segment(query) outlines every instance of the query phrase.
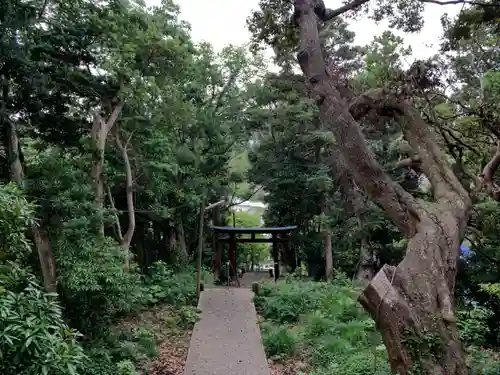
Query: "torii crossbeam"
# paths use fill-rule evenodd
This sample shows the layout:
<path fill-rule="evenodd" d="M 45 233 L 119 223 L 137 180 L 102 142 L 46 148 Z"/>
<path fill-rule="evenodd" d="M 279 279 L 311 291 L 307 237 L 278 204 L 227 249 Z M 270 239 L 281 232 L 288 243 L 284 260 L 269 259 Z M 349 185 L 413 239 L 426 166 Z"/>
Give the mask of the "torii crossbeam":
<path fill-rule="evenodd" d="M 228 276 L 233 279 L 237 276 L 236 272 L 237 268 L 236 261 L 236 243 L 272 243 L 272 251 L 274 263 L 274 276 L 276 281 L 280 275 L 279 263 L 280 263 L 278 247 L 278 243 L 281 243 L 288 248 L 290 241 L 290 232 L 298 228 L 295 226 L 276 227 L 266 228 L 251 228 L 216 226 L 211 226 L 215 237 L 215 246 L 213 260 L 213 269 L 214 275 L 219 275 L 221 270 L 222 250 L 221 243 L 229 243 L 229 253 L 228 251 L 229 265 Z M 268 238 L 256 238 L 256 234 L 269 234 Z M 237 235 L 248 235 L 245 237 L 240 237 Z"/>

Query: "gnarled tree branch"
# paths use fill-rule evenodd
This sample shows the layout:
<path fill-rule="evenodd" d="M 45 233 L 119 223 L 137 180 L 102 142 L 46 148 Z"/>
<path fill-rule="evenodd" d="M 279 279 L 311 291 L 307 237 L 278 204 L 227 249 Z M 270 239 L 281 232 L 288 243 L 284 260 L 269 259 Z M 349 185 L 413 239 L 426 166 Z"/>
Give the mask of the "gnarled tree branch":
<path fill-rule="evenodd" d="M 421 170 L 421 160 L 420 156 L 416 155 L 409 158 L 403 159 L 394 164 L 394 169 L 409 167 L 413 169 L 418 172 L 422 171 Z"/>
<path fill-rule="evenodd" d="M 487 191 L 491 196 L 494 200 L 500 200 L 500 188 L 494 183 L 493 179 L 496 172 L 500 166 L 500 142 L 499 140 L 495 153 L 490 160 L 483 169 L 480 175 L 477 179 L 477 188 L 478 190 L 485 186 Z"/>
<path fill-rule="evenodd" d="M 338 8 L 334 9 L 330 9 L 325 7 L 323 0 L 313 0 L 316 9 L 317 15 L 320 20 L 324 22 L 328 21 L 345 13 L 356 10 L 363 5 L 369 2 L 369 0 L 354 0 Z M 423 3 L 428 3 L 438 5 L 453 5 L 462 4 L 485 7 L 489 7 L 500 6 L 499 4 L 483 2 L 479 1 L 467 0 L 417 0 Z M 294 15 L 293 21 L 297 24 L 297 17 L 298 16 Z"/>
<path fill-rule="evenodd" d="M 352 170 L 357 185 L 365 187 L 369 194 L 388 214 L 401 231 L 411 237 L 416 231 L 416 224 L 419 219 L 420 206 L 416 200 L 398 184 L 393 181 L 383 170 L 373 154 L 367 147 L 359 126 L 350 113 L 333 82 L 326 71 L 322 53 L 318 42 L 319 38 L 316 17 L 316 13 L 321 14 L 321 10 L 317 8 L 318 4 L 307 0 L 295 0 L 296 11 L 300 14 L 301 50 L 298 55 L 299 64 L 308 79 L 317 102 L 320 107 L 320 120 L 331 129 L 339 143 L 339 149 L 345 158 L 348 169 Z"/>
<path fill-rule="evenodd" d="M 436 142 L 436 136 L 434 132 L 422 119 L 419 112 L 409 104 L 406 100 L 398 98 L 396 93 L 387 89 L 374 89 L 361 95 L 351 102 L 349 109 L 354 118 L 359 119 L 366 115 L 371 109 L 381 115 L 394 117 L 401 125 L 406 139 L 418 156 L 422 170 L 432 184 L 436 201 L 444 200 L 458 204 L 457 210 L 463 211 L 464 207 L 471 205 L 467 192 L 453 172 L 444 153 Z"/>

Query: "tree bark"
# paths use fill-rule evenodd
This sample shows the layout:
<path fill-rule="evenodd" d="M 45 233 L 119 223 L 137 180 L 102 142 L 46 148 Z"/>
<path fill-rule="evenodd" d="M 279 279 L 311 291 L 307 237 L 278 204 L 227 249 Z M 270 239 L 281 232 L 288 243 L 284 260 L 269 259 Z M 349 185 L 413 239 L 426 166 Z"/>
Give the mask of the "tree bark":
<path fill-rule="evenodd" d="M 21 148 L 17 131 L 15 124 L 11 121 L 7 121 L 9 123 L 5 124 L 6 128 L 7 140 L 7 152 L 9 163 L 10 177 L 12 181 L 16 181 L 21 187 L 24 186 L 24 172 L 23 167 L 20 156 L 21 152 Z"/>
<path fill-rule="evenodd" d="M 360 302 L 373 317 L 382 333 L 393 373 L 406 374 L 419 370 L 425 374 L 442 375 L 467 374 L 464 351 L 458 337 L 456 320 L 453 314 L 456 267 L 460 243 L 470 214 L 471 204 L 469 196 L 452 171 L 435 140 L 435 135 L 420 117 L 418 112 L 402 101 L 391 103 L 394 117 L 402 126 L 406 139 L 420 158 L 422 170 L 432 184 L 435 202 L 424 206 L 387 175 L 368 148 L 360 129 L 352 114 L 354 109 L 343 99 L 326 71 L 318 37 L 317 16 L 326 22 L 335 11 L 326 10 L 322 0 L 295 0 L 295 17 L 300 30 L 301 45 L 298 60 L 304 74 L 309 81 L 320 111 L 320 118 L 325 126 L 332 130 L 337 140 L 338 147 L 357 186 L 364 186 L 369 197 L 381 207 L 409 240 L 406 256 L 397 267 L 385 266 L 376 275 L 360 296 Z M 363 105 L 373 108 L 372 103 L 363 99 Z"/>
<path fill-rule="evenodd" d="M 50 293 L 57 293 L 56 262 L 48 233 L 43 229 L 39 227 L 35 222 L 30 229 L 38 256 L 40 264 L 40 268 L 42 275 L 42 280 L 45 290 Z M 16 128 L 14 122 L 8 121 L 7 128 L 7 151 L 10 164 L 10 170 L 11 180 L 17 183 L 20 187 L 24 187 L 24 171 L 21 159 L 21 148 Z"/>
<path fill-rule="evenodd" d="M 325 276 L 327 281 L 328 281 L 332 280 L 334 271 L 333 257 L 332 250 L 332 239 L 331 232 L 328 228 L 323 232 L 324 236 L 324 242 L 325 260 Z"/>
<path fill-rule="evenodd" d="M 189 257 L 186 243 L 184 227 L 182 218 L 180 215 L 177 224 L 176 223 L 177 240 L 178 247 L 177 248 L 177 261 L 181 267 L 187 263 Z"/>
<path fill-rule="evenodd" d="M 91 170 L 91 177 L 94 187 L 96 208 L 97 207 L 101 216 L 104 209 L 105 190 L 104 187 L 104 160 L 106 140 L 109 133 L 116 122 L 120 114 L 123 107 L 123 102 L 119 102 L 113 109 L 108 121 L 105 121 L 99 112 L 94 113 L 94 119 L 90 134 L 91 136 L 93 147 L 93 160 Z M 98 232 L 101 237 L 104 237 L 104 221 L 100 220 Z"/>
<path fill-rule="evenodd" d="M 46 291 L 50 293 L 57 293 L 56 264 L 51 245 L 50 238 L 47 232 L 35 224 L 32 229 L 33 236 L 39 259 L 41 268 L 43 284 Z"/>
<path fill-rule="evenodd" d="M 123 146 L 118 127 L 115 125 L 115 140 L 117 147 L 121 154 L 124 161 L 126 198 L 127 203 L 128 225 L 127 230 L 123 236 L 120 233 L 120 243 L 125 253 L 124 270 L 128 272 L 130 268 L 130 246 L 134 233 L 136 224 L 135 215 L 135 210 L 133 192 L 133 180 L 132 171 L 127 149 L 130 138 Z M 119 226 L 117 230 L 120 230 Z"/>
<path fill-rule="evenodd" d="M 363 235 L 361 240 L 360 247 L 360 255 L 359 264 L 356 275 L 356 279 L 363 284 L 368 284 L 373 278 L 375 274 L 374 264 L 372 251 L 371 251 L 368 239 Z"/>
<path fill-rule="evenodd" d="M 222 258 L 222 250 L 219 243 L 216 238 L 217 234 L 213 230 L 212 259 L 212 269 L 213 273 L 214 281 L 218 281 L 220 277 L 221 266 Z M 221 212 L 221 208 L 217 205 L 213 210 L 213 226 L 220 226 L 222 223 Z"/>

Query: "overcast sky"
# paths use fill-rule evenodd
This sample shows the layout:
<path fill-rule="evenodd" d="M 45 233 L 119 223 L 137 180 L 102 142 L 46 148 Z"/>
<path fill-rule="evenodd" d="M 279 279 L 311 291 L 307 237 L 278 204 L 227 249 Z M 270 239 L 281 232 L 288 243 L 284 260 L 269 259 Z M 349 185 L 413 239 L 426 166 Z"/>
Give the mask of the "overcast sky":
<path fill-rule="evenodd" d="M 192 36 L 195 41 L 206 41 L 212 44 L 217 50 L 229 44 L 243 44 L 249 42 L 249 33 L 246 27 L 246 18 L 250 15 L 251 11 L 257 9 L 259 0 L 179 0 L 175 2 L 181 6 L 182 18 L 190 23 L 192 28 Z M 423 58 L 434 54 L 437 50 L 441 33 L 440 17 L 446 12 L 451 15 L 456 15 L 462 6 L 458 5 L 441 6 L 433 4 L 427 4 L 425 12 L 425 28 L 419 34 L 407 35 L 395 32 L 399 35 L 404 36 L 406 43 L 412 47 L 414 58 Z M 376 25 L 373 21 L 365 19 L 351 21 L 351 30 L 356 33 L 356 43 L 360 45 L 368 44 L 375 36 L 380 34 L 389 27 L 385 24 Z M 339 0 L 325 0 L 327 6 L 334 9 L 344 3 Z M 158 4 L 161 0 L 145 0 L 148 5 Z"/>

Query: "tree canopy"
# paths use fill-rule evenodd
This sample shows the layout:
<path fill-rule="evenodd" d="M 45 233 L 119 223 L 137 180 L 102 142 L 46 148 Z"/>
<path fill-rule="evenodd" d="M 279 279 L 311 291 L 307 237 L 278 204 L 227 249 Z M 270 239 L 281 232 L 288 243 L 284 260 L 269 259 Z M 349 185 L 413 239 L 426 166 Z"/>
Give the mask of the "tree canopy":
<path fill-rule="evenodd" d="M 181 304 L 196 305 L 193 268 L 201 242 L 204 268 L 210 268 L 222 249 L 213 249 L 209 224 L 233 225 L 231 213 L 238 200 L 257 200 L 268 204 L 263 216 L 265 226 L 298 225 L 289 249 L 283 249 L 281 261 L 289 276 L 306 267 L 309 277 L 344 288 L 347 278 L 360 290 L 359 302 L 373 319 L 382 337 L 392 373 L 467 374 L 466 355 L 479 345 L 499 351 L 500 253 L 497 230 L 500 223 L 500 128 L 500 7 L 496 1 L 354 0 L 332 10 L 327 0 L 262 0 L 246 22 L 252 38 L 249 46 L 229 45 L 218 51 L 208 43 L 195 43 L 175 1 L 165 0 L 152 8 L 141 1 L 4 0 L 0 5 L 0 312 L 0 369 L 5 373 L 30 374 L 132 375 L 144 361 L 105 341 L 121 317 L 163 303 L 172 304 L 190 319 Z M 424 25 L 425 5 L 462 6 L 456 17 L 443 16 L 440 49 L 429 59 L 413 61 L 411 46 L 390 29 L 418 33 Z M 356 45 L 353 21 L 361 15 L 389 22 L 389 28 L 367 45 Z M 244 244 L 238 247 L 238 265 L 263 263 L 270 253 L 266 244 Z M 260 227 L 260 214 L 235 213 L 236 226 Z M 271 47 L 276 70 L 267 66 L 261 52 Z M 201 215 L 201 203 L 225 202 Z M 323 302 L 326 298 L 320 286 L 314 300 Z M 466 255 L 459 252 L 465 240 L 471 250 Z M 344 298 L 329 286 L 324 292 Z M 325 303 L 317 310 L 327 315 Z"/>

